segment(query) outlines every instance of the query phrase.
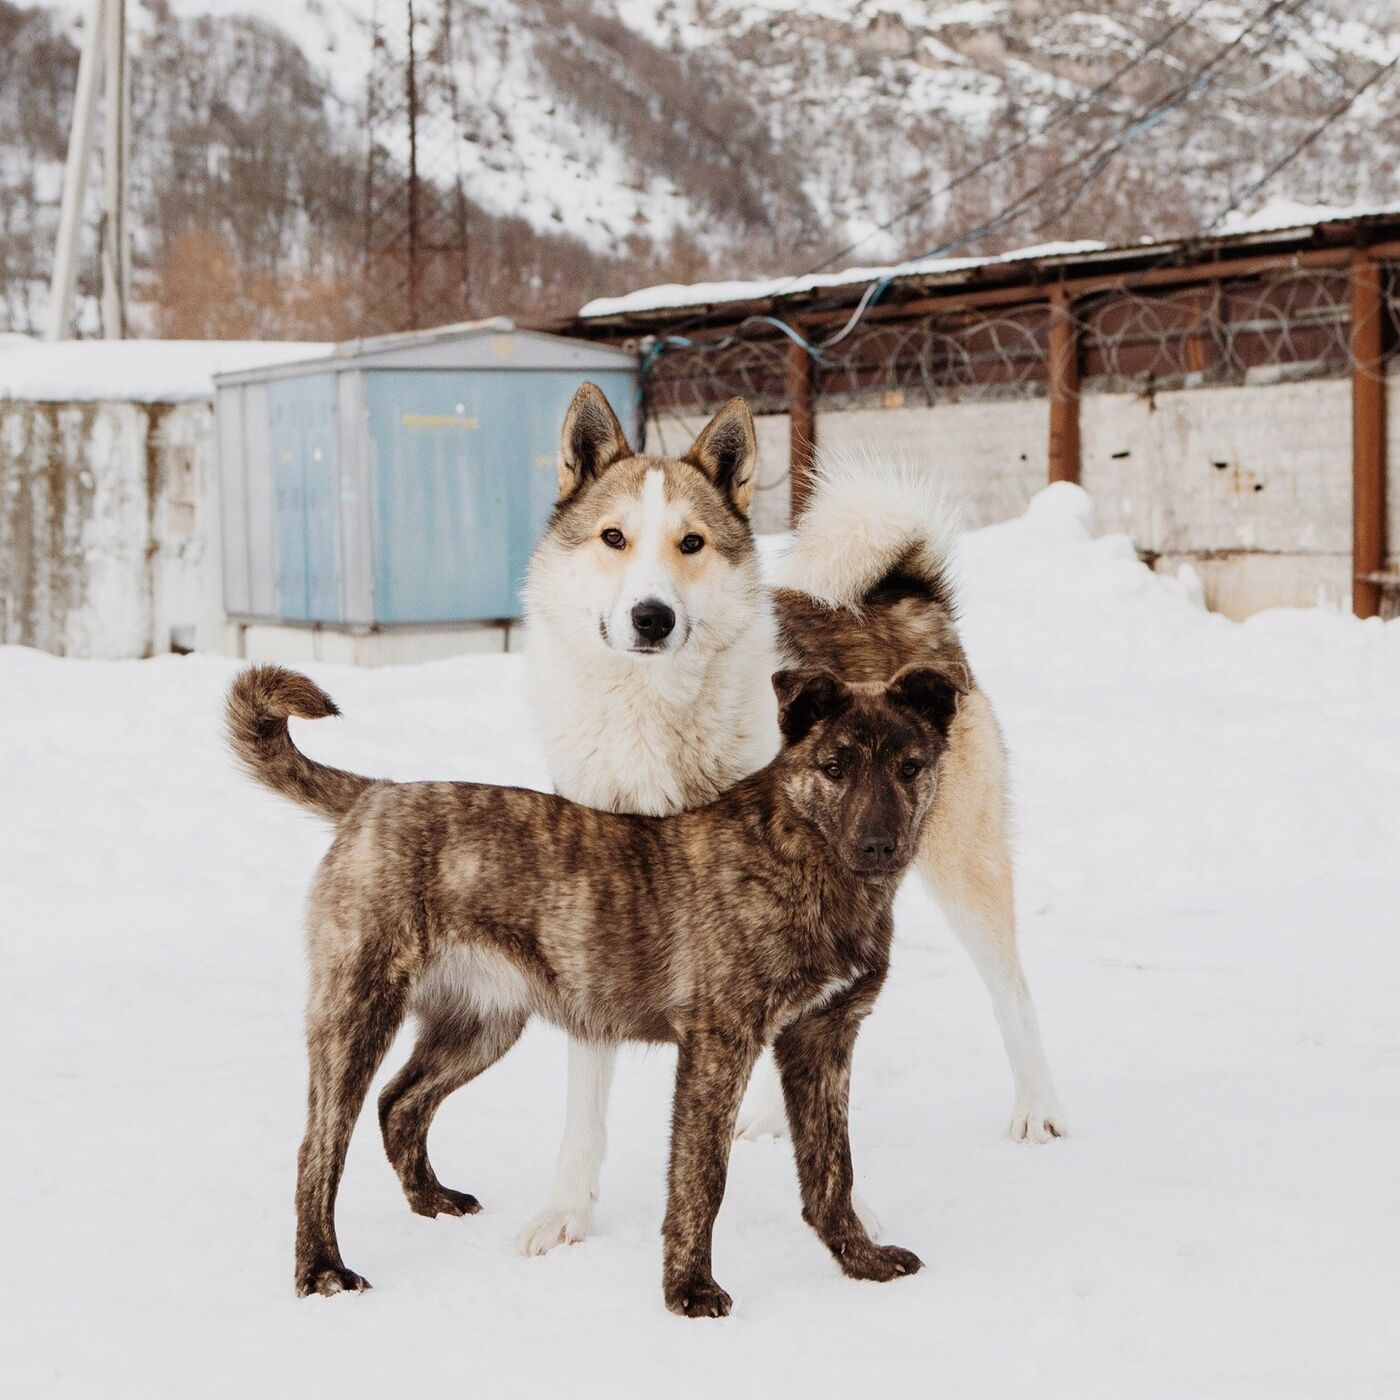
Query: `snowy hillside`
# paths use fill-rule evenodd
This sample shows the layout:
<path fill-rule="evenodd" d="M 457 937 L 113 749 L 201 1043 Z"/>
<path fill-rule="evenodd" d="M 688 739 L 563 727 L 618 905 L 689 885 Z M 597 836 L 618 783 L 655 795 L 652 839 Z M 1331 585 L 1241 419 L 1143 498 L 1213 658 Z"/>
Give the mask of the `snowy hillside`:
<path fill-rule="evenodd" d="M 596 1239 L 536 1261 L 515 1254 L 514 1230 L 544 1199 L 563 1107 L 563 1039 L 535 1026 L 502 1065 L 444 1107 L 432 1146 L 445 1178 L 484 1200 L 480 1217 L 429 1221 L 408 1213 L 367 1112 L 352 1146 L 339 1219 L 347 1258 L 378 1285 L 368 1296 L 296 1300 L 291 1288 L 292 1182 L 303 1108 L 301 900 L 325 831 L 236 775 L 222 745 L 221 700 L 235 664 L 211 657 L 99 664 L 0 650 L 0 917 L 6 966 L 0 984 L 6 1148 L 0 1159 L 5 1253 L 0 1391 L 18 1397 L 539 1396 L 847 1394 L 1254 1400 L 1391 1397 L 1400 1388 L 1396 1088 L 1400 815 L 1400 627 L 1321 611 L 1264 613 L 1239 626 L 1199 608 L 1191 584 L 1147 572 L 1124 537 L 1090 538 L 1083 493 L 1063 485 L 1038 496 L 1026 517 L 964 538 L 960 565 L 969 656 L 1005 720 L 1018 804 L 1022 944 L 1072 1131 L 1061 1144 L 1028 1149 L 1003 1136 L 1011 1092 L 984 991 L 936 911 L 912 886 L 900 897 L 895 968 L 856 1058 L 854 1136 L 858 1174 L 892 1241 L 917 1249 L 929 1268 L 883 1287 L 846 1282 L 800 1219 L 789 1149 L 770 1142 L 737 1145 L 716 1239 L 716 1272 L 737 1302 L 730 1321 L 692 1324 L 665 1313 L 658 1286 L 670 1053 L 626 1054 L 618 1078 Z M 541 784 L 545 769 L 524 723 L 521 659 L 501 656 L 374 672 L 317 668 L 347 718 L 297 730 L 315 755 L 379 774 Z"/>
<path fill-rule="evenodd" d="M 416 6 L 421 167 L 429 180 L 468 201 L 484 298 L 494 258 L 509 267 L 526 230 L 576 246 L 587 267 L 555 290 L 572 305 L 649 280 L 786 271 L 858 243 L 846 262 L 913 255 L 974 227 L 1067 160 L 1079 174 L 1111 146 L 1093 179 L 1068 178 L 976 252 L 1062 237 L 1125 239 L 1197 229 L 1300 140 L 1400 46 L 1400 0 L 1295 0 L 1265 5 L 1236 0 L 1151 0 L 1128 11 L 1105 0 L 965 0 L 952 6 L 888 0 L 426 0 Z M 407 33 L 401 0 L 133 0 L 137 74 L 135 166 L 144 264 L 157 268 L 171 239 L 192 227 L 226 242 L 241 264 L 259 268 L 341 264 L 373 234 L 358 203 L 367 161 L 402 162 L 408 139 L 402 100 Z M 0 285 L 13 329 L 34 318 L 42 289 L 73 66 L 77 0 L 26 11 L 0 0 L 0 31 L 11 39 L 0 64 Z M 1267 192 L 1334 203 L 1393 199 L 1400 154 L 1400 81 L 1377 87 L 1292 163 Z M 518 286 L 494 284 L 495 300 L 535 296 L 550 272 Z M 938 194 L 958 174 L 988 160 L 986 173 Z M 1150 118 L 1126 145 L 1121 133 L 1140 114 Z M 513 235 L 489 221 L 521 220 Z M 883 226 L 926 196 L 914 214 Z M 476 311 L 521 310 L 484 302 Z"/>

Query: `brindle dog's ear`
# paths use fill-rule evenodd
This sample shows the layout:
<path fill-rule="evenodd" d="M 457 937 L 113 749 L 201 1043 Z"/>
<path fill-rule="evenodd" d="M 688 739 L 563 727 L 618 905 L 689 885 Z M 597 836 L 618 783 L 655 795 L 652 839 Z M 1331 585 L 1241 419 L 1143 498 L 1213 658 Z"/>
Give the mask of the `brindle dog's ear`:
<path fill-rule="evenodd" d="M 758 448 L 752 416 L 744 399 L 736 396 L 726 403 L 699 435 L 684 460 L 700 469 L 730 500 L 741 513 L 747 514 L 753 499 Z"/>
<path fill-rule="evenodd" d="M 776 673 L 771 679 L 779 704 L 779 724 L 785 743 L 791 746 L 804 738 L 819 721 L 833 717 L 843 711 L 849 703 L 850 694 L 845 685 L 829 672 L 784 670 Z"/>
<path fill-rule="evenodd" d="M 946 735 L 956 712 L 960 698 L 969 688 L 969 679 L 962 668 L 952 675 L 926 666 L 911 665 L 898 672 L 888 684 L 886 694 L 890 701 L 917 714 L 931 724 L 941 735 Z"/>
<path fill-rule="evenodd" d="M 585 383 L 578 389 L 566 415 L 562 431 L 558 471 L 558 501 L 566 501 L 587 481 L 597 477 L 617 462 L 633 455 L 623 429 L 603 392 L 592 383 Z"/>

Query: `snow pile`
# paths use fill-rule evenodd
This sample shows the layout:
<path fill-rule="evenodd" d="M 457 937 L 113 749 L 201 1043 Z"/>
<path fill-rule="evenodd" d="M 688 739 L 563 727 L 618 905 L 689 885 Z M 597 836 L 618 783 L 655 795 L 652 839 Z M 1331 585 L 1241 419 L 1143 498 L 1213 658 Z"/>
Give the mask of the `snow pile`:
<path fill-rule="evenodd" d="M 21 334 L 0 335 L 0 399 L 48 402 L 108 401 L 155 402 L 213 400 L 215 374 L 310 359 L 331 352 L 333 345 L 314 342 L 271 342 L 155 340 L 42 342 Z"/>
<path fill-rule="evenodd" d="M 1400 904 L 1400 628 L 1323 611 L 1262 613 L 1241 626 L 1202 611 L 1190 583 L 1152 576 L 1121 537 L 1092 538 L 1084 494 L 1065 485 L 1041 494 L 1024 518 L 963 537 L 959 561 L 968 652 L 1004 720 L 1018 799 L 1022 943 L 1073 1136 L 1040 1150 L 1004 1138 L 1010 1084 L 982 987 L 936 911 L 912 885 L 900 897 L 896 964 L 855 1066 L 854 1144 L 864 1195 L 927 1271 L 886 1287 L 846 1282 L 801 1221 L 787 1146 L 739 1144 L 716 1237 L 716 1276 L 736 1297 L 736 1317 L 713 1325 L 671 1318 L 659 1294 L 670 1052 L 623 1056 L 596 1239 L 537 1261 L 515 1255 L 513 1232 L 544 1200 L 563 1104 L 563 1038 L 534 1026 L 505 1062 L 444 1107 L 431 1146 L 443 1180 L 484 1200 L 481 1217 L 427 1222 L 408 1213 L 367 1111 L 351 1149 L 339 1220 L 346 1260 L 378 1285 L 367 1297 L 292 1297 L 292 1183 L 303 1105 L 301 900 L 326 832 L 236 775 L 221 743 L 221 700 L 235 663 L 210 657 L 99 664 L 0 650 L 0 890 L 6 969 L 0 991 L 7 1140 L 0 1162 L 7 1334 L 0 1384 L 7 1394 L 138 1397 L 417 1393 L 633 1395 L 839 1394 L 877 1382 L 915 1395 L 1093 1397 L 1393 1396 L 1397 1385 L 1398 1148 L 1395 911 Z M 316 667 L 347 719 L 297 729 L 312 753 L 371 773 L 542 784 L 545 770 L 526 727 L 520 658 L 484 657 L 378 672 Z"/>

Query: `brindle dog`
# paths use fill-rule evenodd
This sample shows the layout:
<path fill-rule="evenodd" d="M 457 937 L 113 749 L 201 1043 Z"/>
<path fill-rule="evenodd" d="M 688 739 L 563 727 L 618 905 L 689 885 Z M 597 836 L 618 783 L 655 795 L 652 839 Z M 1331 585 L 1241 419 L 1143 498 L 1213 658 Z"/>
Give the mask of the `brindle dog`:
<path fill-rule="evenodd" d="M 665 1304 L 686 1316 L 725 1316 L 732 1302 L 711 1276 L 711 1244 L 739 1102 L 761 1047 L 774 1045 L 794 1144 L 804 1215 L 849 1277 L 887 1281 L 922 1267 L 910 1251 L 874 1244 L 854 1213 L 847 1117 L 852 1046 L 888 970 L 894 894 L 921 838 L 963 681 L 928 668 L 908 668 L 887 684 L 846 685 L 825 671 L 775 675 L 784 745 L 776 760 L 705 807 L 662 819 L 604 813 L 533 791 L 444 782 L 397 784 L 352 775 L 309 760 L 290 741 L 287 719 L 336 715 L 334 703 L 307 678 L 273 666 L 244 672 L 230 691 L 228 717 L 233 748 L 256 779 L 338 824 L 336 837 L 315 878 L 310 898 L 309 1107 L 297 1184 L 296 1290 L 302 1295 L 368 1287 L 341 1259 L 333 1210 L 351 1133 L 372 1076 L 408 1012 L 422 1023 L 412 1058 L 381 1094 L 379 1112 L 387 1152 L 415 1212 L 475 1213 L 476 1199 L 441 1185 L 426 1155 L 427 1129 L 439 1101 L 505 1055 L 535 1012 L 586 1040 L 668 1042 L 679 1046 L 664 1241 Z"/>

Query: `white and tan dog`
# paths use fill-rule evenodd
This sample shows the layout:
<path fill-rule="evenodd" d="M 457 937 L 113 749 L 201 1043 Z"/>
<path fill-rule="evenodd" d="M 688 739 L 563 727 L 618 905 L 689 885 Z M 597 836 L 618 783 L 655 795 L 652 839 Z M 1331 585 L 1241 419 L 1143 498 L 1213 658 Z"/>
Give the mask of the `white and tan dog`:
<path fill-rule="evenodd" d="M 769 677 L 786 663 L 825 665 L 854 681 L 879 681 L 891 655 L 907 665 L 933 655 L 970 673 L 956 637 L 945 570 L 945 523 L 940 501 L 928 476 L 871 466 L 824 473 L 780 568 L 775 595 L 764 589 L 749 520 L 757 452 L 752 419 L 741 399 L 724 406 L 681 460 L 636 455 L 601 391 L 585 384 L 572 404 L 562 433 L 558 507 L 531 564 L 526 596 L 528 670 L 532 710 L 557 791 L 573 801 L 613 811 L 661 815 L 702 804 L 769 761 L 778 747 L 777 713 Z M 992 1000 L 1014 1076 L 1013 1138 L 1045 1143 L 1065 1130 L 1016 947 L 1002 743 L 991 706 L 973 681 L 950 737 L 937 803 L 917 865 L 980 971 Z M 571 1041 L 565 1131 L 549 1201 L 519 1236 L 523 1251 L 536 1254 L 585 1237 L 590 1229 L 605 1149 L 605 1117 L 616 1052 L 612 1047 Z M 740 1124 L 743 1135 L 782 1134 L 786 1125 L 775 1075 L 763 1071 Z"/>

